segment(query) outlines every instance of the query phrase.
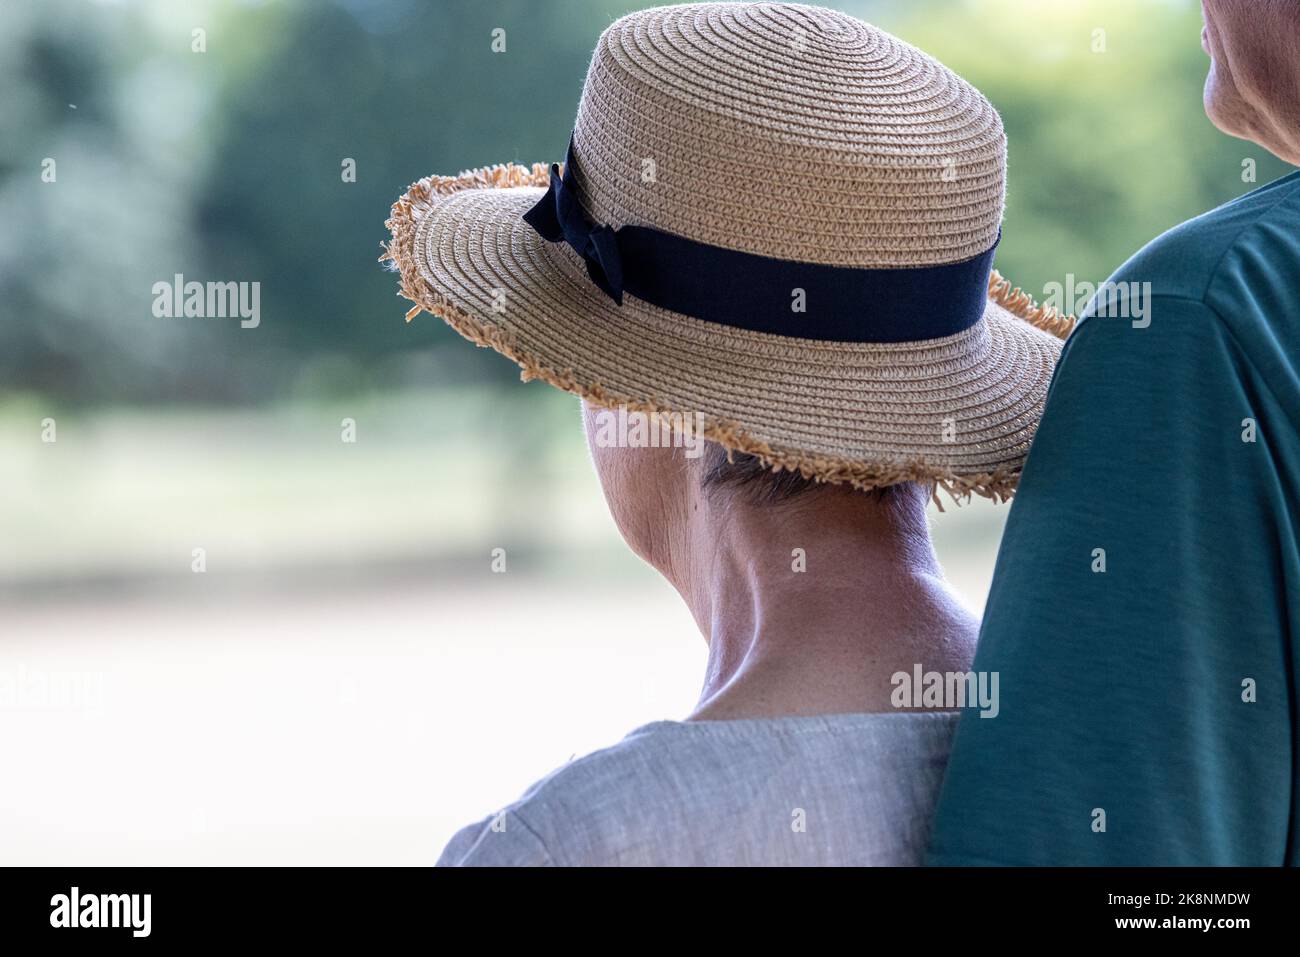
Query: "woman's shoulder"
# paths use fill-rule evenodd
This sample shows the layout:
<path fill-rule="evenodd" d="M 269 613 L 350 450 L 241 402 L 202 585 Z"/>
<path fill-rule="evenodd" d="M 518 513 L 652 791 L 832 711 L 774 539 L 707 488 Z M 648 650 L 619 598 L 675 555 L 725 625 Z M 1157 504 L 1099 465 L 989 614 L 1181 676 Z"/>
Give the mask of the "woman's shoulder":
<path fill-rule="evenodd" d="M 957 715 L 952 712 L 913 712 L 709 721 L 659 721 L 637 728 L 616 744 L 571 761 L 532 786 L 516 803 L 455 835 L 439 864 L 578 864 L 851 863 L 856 849 L 861 863 L 873 863 L 872 855 L 892 858 L 903 852 L 889 846 L 894 837 L 913 834 L 939 785 Z M 800 827 L 806 825 L 814 829 L 855 827 L 858 839 L 841 841 L 845 861 L 826 859 L 828 847 Z M 872 822 L 868 809 L 883 819 Z"/>

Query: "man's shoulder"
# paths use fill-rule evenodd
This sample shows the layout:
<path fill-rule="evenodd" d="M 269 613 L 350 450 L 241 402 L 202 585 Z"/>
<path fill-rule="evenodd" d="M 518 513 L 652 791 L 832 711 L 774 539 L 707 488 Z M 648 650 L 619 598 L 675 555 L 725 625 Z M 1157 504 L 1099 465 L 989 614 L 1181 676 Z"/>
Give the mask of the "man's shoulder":
<path fill-rule="evenodd" d="M 1144 247 L 1114 273 L 1084 311 L 1063 357 L 1062 368 L 1075 363 L 1084 347 L 1117 374 L 1125 365 L 1154 373 L 1200 349 L 1237 353 L 1269 379 L 1290 376 L 1281 357 L 1300 349 L 1300 327 L 1293 319 L 1300 311 L 1300 174 L 1293 174 L 1170 230 Z M 1289 378 L 1278 387 L 1287 394 L 1296 390 Z M 1130 326 L 1143 338 L 1136 340 Z"/>
<path fill-rule="evenodd" d="M 1300 270 L 1300 230 L 1296 229 L 1300 211 L 1300 174 L 1292 174 L 1174 227 L 1148 243 L 1119 268 L 1111 279 L 1117 283 L 1150 283 L 1150 295 L 1205 303 L 1213 308 L 1215 285 L 1229 285 L 1240 270 L 1242 256 L 1261 258 L 1280 267 L 1281 273 L 1294 275 L 1293 270 Z"/>

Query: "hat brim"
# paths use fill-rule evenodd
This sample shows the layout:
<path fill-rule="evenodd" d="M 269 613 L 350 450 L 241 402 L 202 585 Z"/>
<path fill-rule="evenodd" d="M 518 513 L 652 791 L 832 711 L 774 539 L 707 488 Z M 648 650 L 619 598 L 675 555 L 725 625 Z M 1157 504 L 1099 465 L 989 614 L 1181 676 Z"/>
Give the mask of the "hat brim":
<path fill-rule="evenodd" d="M 401 274 L 401 294 L 422 309 L 438 315 L 462 335 L 517 362 L 526 381 L 535 377 L 604 407 L 689 418 L 703 423 L 703 435 L 728 449 L 755 455 L 774 468 L 794 470 L 812 479 L 868 489 L 912 481 L 945 488 L 955 496 L 1011 497 L 1033 437 L 1070 321 L 1043 309 L 996 276 L 982 322 L 952 337 L 912 343 L 868 344 L 804 340 L 741 330 L 665 311 L 630 296 L 618 307 L 592 283 L 580 258 L 566 244 L 545 242 L 521 217 L 543 194 L 548 168 L 538 163 L 531 168 L 508 165 L 419 181 L 394 206 L 388 225 L 394 236 L 385 253 Z"/>

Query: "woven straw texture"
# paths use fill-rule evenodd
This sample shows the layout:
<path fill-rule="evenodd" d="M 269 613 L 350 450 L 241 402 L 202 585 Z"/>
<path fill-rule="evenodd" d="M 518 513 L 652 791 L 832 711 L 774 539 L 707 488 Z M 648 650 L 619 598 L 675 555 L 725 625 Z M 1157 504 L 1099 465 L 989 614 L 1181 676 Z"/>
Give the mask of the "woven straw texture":
<path fill-rule="evenodd" d="M 588 211 L 596 222 L 648 224 L 698 241 L 777 258 L 858 267 L 921 266 L 966 260 L 987 250 L 997 239 L 1004 201 L 1005 137 L 999 115 L 981 94 L 931 57 L 880 30 L 839 12 L 798 4 L 732 4 L 662 7 L 626 16 L 606 30 L 594 51 L 575 126 L 575 151 Z"/>
<path fill-rule="evenodd" d="M 786 259 L 854 267 L 923 266 L 962 261 L 988 249 L 997 239 L 1004 193 L 1005 140 L 998 114 L 978 92 L 929 56 L 843 13 L 797 5 L 723 3 L 656 8 L 624 17 L 605 31 L 592 58 L 573 136 L 584 208 L 595 222 L 649 225 L 718 246 Z M 943 340 L 881 345 L 827 342 L 742 331 L 668 312 L 630 297 L 618 308 L 591 282 L 579 257 L 563 244 L 547 244 L 520 217 L 545 193 L 547 167 L 510 165 L 419 180 L 393 205 L 386 256 L 401 274 L 401 294 L 446 321 L 461 334 L 518 362 L 526 379 L 538 378 L 604 406 L 704 418 L 706 438 L 812 478 L 870 488 L 911 480 L 1001 500 L 1013 493 L 1070 320 L 1041 308 L 995 273 L 983 322 Z"/>

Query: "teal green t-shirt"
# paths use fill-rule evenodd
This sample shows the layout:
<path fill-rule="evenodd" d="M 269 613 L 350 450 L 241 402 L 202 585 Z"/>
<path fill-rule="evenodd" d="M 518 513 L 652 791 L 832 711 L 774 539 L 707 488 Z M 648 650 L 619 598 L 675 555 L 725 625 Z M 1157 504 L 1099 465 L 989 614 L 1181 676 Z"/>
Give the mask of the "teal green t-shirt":
<path fill-rule="evenodd" d="M 1300 172 L 1176 228 L 1140 251 L 1111 278 L 1116 283 L 1151 283 L 1149 295 L 1120 319 L 1124 298 L 1113 294 L 1096 299 L 1067 345 L 1005 530 L 974 668 L 999 674 L 1000 712 L 990 719 L 968 710 L 959 723 L 931 840 L 931 864 L 1120 865 L 1300 865 L 1300 779 L 1297 756 L 1300 673 Z"/>

